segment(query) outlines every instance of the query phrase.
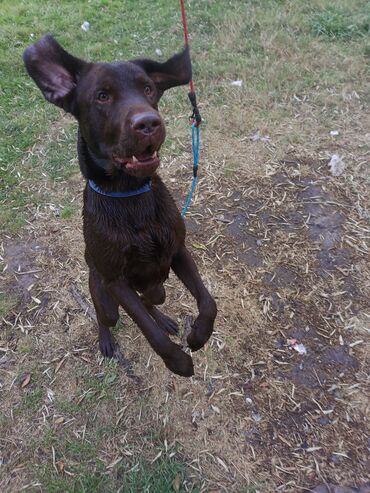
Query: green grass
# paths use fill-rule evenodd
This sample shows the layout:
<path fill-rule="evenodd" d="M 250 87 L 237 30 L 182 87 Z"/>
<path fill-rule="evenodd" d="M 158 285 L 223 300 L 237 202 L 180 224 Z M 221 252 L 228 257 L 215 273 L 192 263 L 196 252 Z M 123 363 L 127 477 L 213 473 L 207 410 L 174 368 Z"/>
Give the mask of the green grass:
<path fill-rule="evenodd" d="M 32 444 L 33 449 L 54 450 L 56 464 L 63 464 L 65 468 L 70 474 L 62 477 L 56 473 L 54 465 L 49 462 L 36 466 L 31 463 L 30 468 L 33 476 L 43 485 L 43 489 L 48 492 L 89 493 L 113 493 L 119 490 L 124 493 L 151 492 L 155 493 L 175 491 L 172 486 L 175 480 L 180 493 L 190 492 L 196 493 L 200 491 L 198 487 L 189 476 L 189 470 L 179 458 L 162 456 L 152 464 L 141 457 L 136 460 L 123 455 L 121 460 L 114 466 L 107 469 L 103 460 L 104 456 L 98 457 L 96 453 L 100 446 L 102 438 L 91 433 L 87 433 L 84 440 L 78 439 L 71 433 L 63 435 L 60 429 L 50 428 L 45 431 L 43 436 Z M 187 489 L 183 488 L 184 479 L 187 484 Z M 111 434 L 116 432 L 111 429 Z M 104 437 L 108 440 L 111 437 Z"/>
<path fill-rule="evenodd" d="M 34 338 L 30 335 L 27 335 L 22 337 L 18 340 L 17 349 L 17 350 L 24 354 L 26 354 L 30 353 L 34 350 L 35 344 Z"/>
<path fill-rule="evenodd" d="M 182 484 L 188 476 L 188 472 L 184 464 L 173 459 L 166 458 L 157 461 L 153 464 L 147 463 L 142 460 L 135 464 L 125 464 L 123 460 L 108 476 L 102 462 L 95 462 L 90 468 L 85 464 L 72 468 L 74 476 L 72 478 L 67 476 L 63 478 L 57 476 L 54 470 L 49 467 L 41 467 L 37 472 L 38 480 L 42 483 L 44 490 L 50 493 L 58 493 L 62 491 L 66 493 L 115 493 L 119 491 L 123 493 L 137 493 L 141 492 L 154 493 L 169 493 L 173 491 L 195 493 L 199 493 L 201 489 L 188 480 L 186 490 Z M 80 457 L 80 462 L 83 462 L 84 451 L 79 449 Z M 175 490 L 172 485 L 175 480 L 180 489 Z"/>
<path fill-rule="evenodd" d="M 115 395 L 115 391 L 116 387 L 119 382 L 119 370 L 117 361 L 114 360 L 104 361 L 103 371 L 98 374 L 93 374 L 88 370 L 83 373 L 80 382 L 81 380 L 79 391 L 81 394 L 85 391 L 90 390 L 86 395 L 85 401 L 94 401 L 104 399 L 113 399 Z"/>
<path fill-rule="evenodd" d="M 0 293 L 0 318 L 6 316 L 11 310 L 15 308 L 18 302 L 18 300 L 16 296 L 12 294 L 8 293 Z"/>
<path fill-rule="evenodd" d="M 174 460 L 166 459 L 156 461 L 153 465 L 142 463 L 140 463 L 137 469 L 123 475 L 124 484 L 123 493 L 135 493 L 140 491 L 157 492 L 167 492 L 174 491 L 172 487 L 174 479 L 179 476 L 181 484 L 186 476 L 186 470 L 183 464 Z M 184 493 L 188 491 L 193 493 L 197 493 L 201 490 L 196 486 L 190 485 L 189 489 L 184 489 L 181 485 L 178 491 Z"/>
<path fill-rule="evenodd" d="M 68 205 L 64 206 L 60 214 L 60 217 L 65 220 L 67 220 L 69 219 L 75 215 L 77 211 L 76 207 L 70 206 L 71 205 Z"/>
<path fill-rule="evenodd" d="M 330 6 L 325 9 L 313 15 L 311 23 L 313 33 L 319 36 L 323 36 L 331 40 L 349 40 L 357 36 L 364 36 L 369 33 L 370 23 L 370 7 L 367 15 L 355 16 L 352 10 Z"/>
<path fill-rule="evenodd" d="M 100 372 L 98 374 L 92 372 L 89 368 L 83 367 L 76 370 L 76 377 L 79 383 L 76 393 L 78 397 L 84 395 L 84 398 L 79 405 L 76 398 L 72 399 L 70 395 L 58 394 L 55 400 L 55 410 L 57 414 L 66 416 L 84 413 L 84 409 L 87 408 L 91 411 L 98 410 L 99 404 L 103 401 L 113 401 L 119 394 L 119 380 L 120 376 L 118 364 L 115 360 L 110 360 L 104 362 Z M 104 434 L 104 430 L 100 428 L 99 433 Z"/>
<path fill-rule="evenodd" d="M 37 387 L 32 388 L 26 388 L 22 397 L 20 404 L 15 409 L 16 414 L 28 413 L 29 414 L 35 412 L 41 405 L 45 395 L 44 389 Z"/>

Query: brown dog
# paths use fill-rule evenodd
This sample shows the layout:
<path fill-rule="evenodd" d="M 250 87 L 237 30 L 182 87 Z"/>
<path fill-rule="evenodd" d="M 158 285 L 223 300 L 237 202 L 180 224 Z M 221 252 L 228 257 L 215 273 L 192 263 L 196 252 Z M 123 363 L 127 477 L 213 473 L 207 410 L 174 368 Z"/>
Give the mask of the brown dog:
<path fill-rule="evenodd" d="M 115 346 L 110 330 L 119 320 L 119 304 L 137 324 L 152 347 L 161 357 L 170 370 L 182 376 L 192 376 L 193 364 L 191 357 L 169 338 L 168 334 L 177 334 L 177 323 L 161 313 L 154 305 L 162 304 L 166 298 L 163 283 L 168 278 L 170 267 L 196 299 L 199 312 L 186 341 L 193 351 L 202 348 L 211 335 L 217 311 L 216 304 L 203 284 L 195 264 L 185 246 L 185 228 L 184 223 L 170 194 L 156 172 L 160 163 L 158 153 L 165 137 L 164 123 L 158 112 L 158 101 L 165 90 L 188 82 L 191 78 L 191 67 L 188 48 L 162 64 L 148 59 L 111 63 L 88 63 L 68 54 L 50 34 L 25 50 L 24 60 L 28 73 L 34 80 L 47 100 L 75 116 L 79 124 L 78 141 L 78 153 L 81 172 L 87 181 L 84 193 L 83 217 L 84 235 L 86 246 L 85 257 L 90 270 L 89 285 L 98 320 L 100 349 L 104 356 L 112 357 Z"/>

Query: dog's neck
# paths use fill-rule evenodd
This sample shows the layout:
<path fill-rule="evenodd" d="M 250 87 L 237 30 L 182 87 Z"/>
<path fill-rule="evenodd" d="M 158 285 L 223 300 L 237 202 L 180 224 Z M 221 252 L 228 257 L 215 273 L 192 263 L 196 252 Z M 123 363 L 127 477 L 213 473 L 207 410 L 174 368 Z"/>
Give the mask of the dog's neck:
<path fill-rule="evenodd" d="M 86 180 L 92 180 L 104 193 L 129 192 L 139 190 L 148 182 L 148 178 L 140 178 L 131 176 L 118 170 L 114 175 L 108 175 L 105 170 L 110 167 L 107 159 L 97 156 L 90 148 L 84 139 L 79 129 L 78 134 L 78 156 L 80 168 L 82 174 Z"/>

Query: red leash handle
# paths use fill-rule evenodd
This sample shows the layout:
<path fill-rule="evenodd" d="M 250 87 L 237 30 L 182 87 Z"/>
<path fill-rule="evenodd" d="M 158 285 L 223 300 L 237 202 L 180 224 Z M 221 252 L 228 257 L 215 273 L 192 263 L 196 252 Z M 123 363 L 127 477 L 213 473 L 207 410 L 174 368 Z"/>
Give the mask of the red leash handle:
<path fill-rule="evenodd" d="M 189 42 L 187 26 L 186 19 L 186 14 L 185 9 L 184 0 L 180 0 L 181 10 L 183 26 L 184 34 L 185 46 L 187 47 L 189 46 Z M 192 80 L 190 80 L 189 84 L 191 93 L 192 92 L 194 92 L 194 85 Z"/>
<path fill-rule="evenodd" d="M 193 110 L 191 118 L 193 123 L 195 123 L 196 127 L 200 126 L 201 121 L 201 117 L 197 106 L 195 90 L 193 80 L 190 80 L 189 83 L 190 91 L 188 94 Z M 186 20 L 186 14 L 185 9 L 184 0 L 180 0 L 182 18 L 184 35 L 185 45 L 187 48 L 189 45 L 189 40 L 187 27 Z"/>
<path fill-rule="evenodd" d="M 183 26 L 184 30 L 185 46 L 188 46 L 188 34 L 186 20 L 186 15 L 185 11 L 184 0 L 180 0 L 182 17 Z"/>

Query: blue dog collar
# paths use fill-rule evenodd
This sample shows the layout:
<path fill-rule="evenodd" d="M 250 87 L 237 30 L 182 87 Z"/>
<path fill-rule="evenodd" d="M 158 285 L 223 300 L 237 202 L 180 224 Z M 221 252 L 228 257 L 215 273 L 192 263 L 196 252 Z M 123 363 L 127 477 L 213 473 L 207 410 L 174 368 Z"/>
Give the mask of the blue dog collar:
<path fill-rule="evenodd" d="M 128 191 L 124 192 L 104 192 L 93 180 L 89 180 L 88 182 L 91 189 L 100 194 L 106 196 L 117 198 L 125 198 L 134 196 L 142 194 L 147 192 L 151 190 L 151 188 L 152 180 L 150 179 L 141 187 L 135 190 Z"/>

